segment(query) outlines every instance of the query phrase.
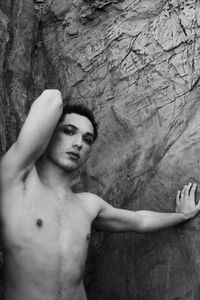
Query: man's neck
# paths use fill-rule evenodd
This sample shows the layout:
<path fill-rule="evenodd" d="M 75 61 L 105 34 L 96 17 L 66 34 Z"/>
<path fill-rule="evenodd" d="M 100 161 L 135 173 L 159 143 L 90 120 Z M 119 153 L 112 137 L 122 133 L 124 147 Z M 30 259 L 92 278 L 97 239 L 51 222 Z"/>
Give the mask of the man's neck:
<path fill-rule="evenodd" d="M 40 159 L 40 160 L 37 164 L 37 166 L 38 172 L 43 183 L 53 190 L 57 195 L 61 197 L 65 195 L 67 193 L 72 193 L 71 187 L 74 179 L 75 179 L 75 173 L 70 171 L 71 172 L 68 172 L 55 164 L 50 160 L 44 157 Z"/>

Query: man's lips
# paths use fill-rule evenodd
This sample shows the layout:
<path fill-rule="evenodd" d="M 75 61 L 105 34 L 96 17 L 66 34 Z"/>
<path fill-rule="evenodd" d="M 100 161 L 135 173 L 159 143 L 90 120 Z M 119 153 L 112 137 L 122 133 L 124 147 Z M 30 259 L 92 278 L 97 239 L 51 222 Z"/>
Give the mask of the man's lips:
<path fill-rule="evenodd" d="M 80 154 L 77 152 L 71 151 L 67 151 L 69 152 L 65 152 L 69 155 L 70 158 L 77 160 L 80 158 Z"/>

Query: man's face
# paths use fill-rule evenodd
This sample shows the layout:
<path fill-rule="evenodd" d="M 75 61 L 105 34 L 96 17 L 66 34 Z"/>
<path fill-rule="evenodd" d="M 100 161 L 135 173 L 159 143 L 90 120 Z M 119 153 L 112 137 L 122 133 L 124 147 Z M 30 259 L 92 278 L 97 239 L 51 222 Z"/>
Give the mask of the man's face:
<path fill-rule="evenodd" d="M 65 115 L 64 119 L 57 125 L 46 152 L 48 157 L 55 163 L 67 171 L 72 171 L 78 169 L 86 160 L 91 150 L 92 145 L 94 141 L 94 129 L 92 124 L 88 118 L 84 116 L 75 113 L 71 113 Z"/>

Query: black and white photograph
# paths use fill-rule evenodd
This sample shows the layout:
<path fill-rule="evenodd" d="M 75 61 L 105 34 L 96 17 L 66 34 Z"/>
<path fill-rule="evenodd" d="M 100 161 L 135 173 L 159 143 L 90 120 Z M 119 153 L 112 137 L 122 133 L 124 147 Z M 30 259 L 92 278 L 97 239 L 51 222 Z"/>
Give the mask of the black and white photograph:
<path fill-rule="evenodd" d="M 0 300 L 200 300 L 200 0 L 0 0 Z"/>

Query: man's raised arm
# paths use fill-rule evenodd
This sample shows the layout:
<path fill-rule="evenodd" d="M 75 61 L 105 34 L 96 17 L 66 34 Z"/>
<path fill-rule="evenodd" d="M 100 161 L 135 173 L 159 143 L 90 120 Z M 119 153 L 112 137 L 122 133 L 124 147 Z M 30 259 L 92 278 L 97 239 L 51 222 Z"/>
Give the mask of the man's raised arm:
<path fill-rule="evenodd" d="M 101 199 L 102 200 L 98 199 L 100 207 L 101 207 L 98 215 L 93 224 L 96 228 L 106 231 L 116 232 L 120 232 L 133 231 L 143 233 L 152 232 L 156 231 L 179 224 L 185 221 L 194 217 L 200 210 L 200 200 L 197 205 L 195 202 L 195 196 L 196 184 L 189 184 L 184 187 L 182 191 L 178 191 L 176 201 L 176 208 L 174 213 L 166 213 L 150 211 L 133 211 L 122 209 L 118 209 L 113 207 Z"/>
<path fill-rule="evenodd" d="M 42 154 L 46 148 L 52 135 L 58 121 L 62 113 L 63 106 L 61 92 L 55 89 L 50 90 L 45 90 L 33 103 L 30 110 L 26 120 L 24 124 L 16 141 L 3 157 L 2 162 L 3 172 L 11 173 L 13 177 L 17 176 L 23 176 L 24 173 L 28 172 L 36 161 Z"/>

